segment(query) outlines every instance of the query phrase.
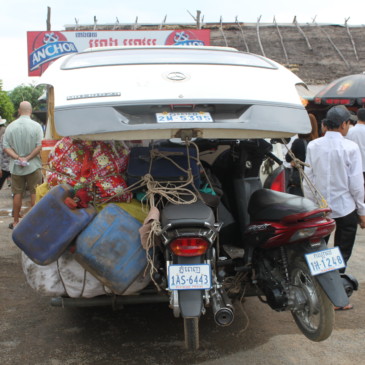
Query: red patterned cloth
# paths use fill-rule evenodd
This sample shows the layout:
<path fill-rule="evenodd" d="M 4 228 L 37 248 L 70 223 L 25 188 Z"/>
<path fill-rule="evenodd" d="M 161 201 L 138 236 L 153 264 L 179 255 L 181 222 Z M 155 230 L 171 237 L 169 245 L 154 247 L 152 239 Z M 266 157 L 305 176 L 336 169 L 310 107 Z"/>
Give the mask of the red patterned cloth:
<path fill-rule="evenodd" d="M 64 137 L 56 145 L 53 151 L 50 153 L 48 162 L 51 172 L 47 174 L 48 185 L 55 186 L 64 183 L 69 184 L 75 188 L 76 196 L 80 201 L 80 206 L 85 206 L 89 201 L 94 200 L 99 203 L 105 202 L 106 200 L 117 202 L 130 202 L 132 198 L 132 192 L 123 192 L 127 186 L 122 174 L 126 169 L 129 157 L 129 150 L 123 142 L 119 141 L 85 141 Z"/>

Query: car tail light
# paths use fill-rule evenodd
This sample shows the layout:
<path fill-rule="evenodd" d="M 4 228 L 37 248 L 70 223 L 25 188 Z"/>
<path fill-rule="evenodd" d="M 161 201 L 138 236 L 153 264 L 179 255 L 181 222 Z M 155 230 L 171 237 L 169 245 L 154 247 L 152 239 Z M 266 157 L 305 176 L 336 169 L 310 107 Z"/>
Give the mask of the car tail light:
<path fill-rule="evenodd" d="M 285 171 L 284 169 L 275 177 L 270 186 L 270 189 L 273 190 L 281 192 L 285 192 L 286 190 L 286 184 Z"/>
<path fill-rule="evenodd" d="M 351 99 L 335 98 L 326 98 L 328 99 L 323 99 L 324 102 L 329 105 L 352 105 L 354 102 L 355 101 Z"/>
<path fill-rule="evenodd" d="M 183 256 L 188 257 L 195 256 L 199 256 L 205 253 L 209 246 L 209 242 L 204 239 L 199 237 L 180 237 L 173 240 L 170 244 L 170 248 L 173 253 L 178 256 Z"/>

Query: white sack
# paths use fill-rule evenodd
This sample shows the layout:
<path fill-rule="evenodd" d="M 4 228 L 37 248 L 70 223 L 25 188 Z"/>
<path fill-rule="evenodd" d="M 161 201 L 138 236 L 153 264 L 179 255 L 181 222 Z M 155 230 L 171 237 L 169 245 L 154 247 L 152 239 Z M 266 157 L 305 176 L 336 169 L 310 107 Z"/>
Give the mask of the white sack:
<path fill-rule="evenodd" d="M 72 253 L 65 252 L 57 261 L 45 266 L 36 264 L 22 252 L 22 267 L 27 281 L 31 288 L 44 296 L 68 296 L 72 298 L 90 298 L 101 295 L 109 294 L 113 293 L 110 289 L 106 287 L 90 273 L 85 270 L 73 257 Z M 125 292 L 123 295 L 129 295 L 137 293 L 146 287 L 150 283 L 149 271 L 145 276 L 142 272 Z"/>
<path fill-rule="evenodd" d="M 23 271 L 26 277 L 26 279 L 31 288 L 38 292 L 40 294 L 44 296 L 64 296 L 66 293 L 63 285 L 60 278 L 57 267 L 57 262 L 54 262 L 48 265 L 44 266 L 40 266 L 35 263 L 23 252 L 21 253 L 22 265 Z"/>

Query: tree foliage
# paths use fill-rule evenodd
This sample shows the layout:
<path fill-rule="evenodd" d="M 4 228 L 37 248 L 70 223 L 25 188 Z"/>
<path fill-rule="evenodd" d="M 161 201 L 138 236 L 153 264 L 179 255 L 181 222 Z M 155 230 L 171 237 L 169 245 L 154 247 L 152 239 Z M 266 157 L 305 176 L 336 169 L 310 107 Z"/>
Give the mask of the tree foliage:
<path fill-rule="evenodd" d="M 43 107 L 42 103 L 38 99 L 43 93 L 45 89 L 43 86 L 35 86 L 30 84 L 28 85 L 21 85 L 12 90 L 9 94 L 9 96 L 15 108 L 18 109 L 20 103 L 25 100 L 30 102 L 32 106 L 33 110 L 38 110 Z"/>
<path fill-rule="evenodd" d="M 14 106 L 11 100 L 6 92 L 2 90 L 2 80 L 0 80 L 0 115 L 2 118 L 7 120 L 8 122 L 13 120 L 14 110 Z"/>

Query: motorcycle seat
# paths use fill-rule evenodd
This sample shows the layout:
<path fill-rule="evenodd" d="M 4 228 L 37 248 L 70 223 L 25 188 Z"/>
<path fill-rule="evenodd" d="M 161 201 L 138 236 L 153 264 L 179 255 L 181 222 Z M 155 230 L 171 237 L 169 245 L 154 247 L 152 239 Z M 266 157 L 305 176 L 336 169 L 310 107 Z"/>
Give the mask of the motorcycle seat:
<path fill-rule="evenodd" d="M 166 227 L 169 224 L 173 224 L 173 227 L 182 226 L 186 227 L 190 226 L 199 227 L 203 227 L 205 223 L 212 225 L 215 223 L 215 219 L 214 214 L 212 209 L 200 200 L 196 202 L 191 204 L 183 204 L 177 205 L 169 203 L 162 209 L 161 214 L 161 223 L 162 227 Z"/>
<path fill-rule="evenodd" d="M 290 215 L 309 212 L 320 209 L 317 205 L 309 199 L 299 196 L 267 189 L 259 189 L 253 193 L 250 199 L 248 207 L 248 211 L 251 221 L 264 220 L 278 221 Z"/>

